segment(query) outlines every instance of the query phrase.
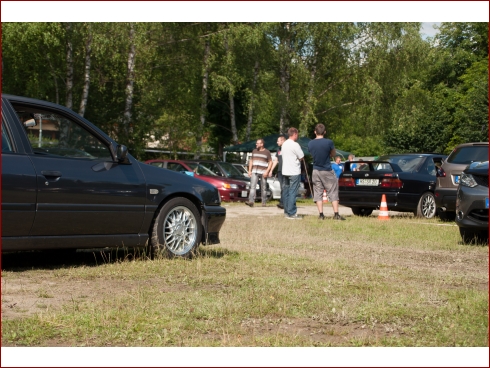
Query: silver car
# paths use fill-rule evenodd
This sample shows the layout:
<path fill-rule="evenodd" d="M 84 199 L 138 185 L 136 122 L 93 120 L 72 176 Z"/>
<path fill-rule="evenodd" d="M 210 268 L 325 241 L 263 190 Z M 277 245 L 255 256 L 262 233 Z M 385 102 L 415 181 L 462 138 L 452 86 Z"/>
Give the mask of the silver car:
<path fill-rule="evenodd" d="M 488 171 L 488 161 L 484 162 L 475 162 L 468 166 L 461 174 L 457 191 L 456 200 L 456 216 L 455 220 L 459 228 L 463 243 L 483 242 L 488 244 L 488 226 L 489 204 Z"/>

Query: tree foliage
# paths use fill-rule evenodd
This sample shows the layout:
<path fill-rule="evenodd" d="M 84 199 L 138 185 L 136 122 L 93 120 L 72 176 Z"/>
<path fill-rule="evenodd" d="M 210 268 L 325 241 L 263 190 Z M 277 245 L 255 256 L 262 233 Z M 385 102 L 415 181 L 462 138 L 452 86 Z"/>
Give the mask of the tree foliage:
<path fill-rule="evenodd" d="M 373 156 L 393 152 L 449 152 L 457 143 L 488 140 L 488 23 L 442 23 L 436 38 L 424 40 L 420 35 L 420 23 L 397 22 L 389 23 L 283 23 L 2 23 L 2 92 L 38 98 L 78 108 L 89 119 L 122 143 L 128 144 L 133 154 L 142 159 L 148 143 L 157 140 L 161 149 L 177 152 L 181 151 L 222 153 L 223 146 L 283 131 L 292 126 L 299 128 L 301 135 L 312 137 L 314 125 L 322 122 L 338 148 L 363 156 Z"/>

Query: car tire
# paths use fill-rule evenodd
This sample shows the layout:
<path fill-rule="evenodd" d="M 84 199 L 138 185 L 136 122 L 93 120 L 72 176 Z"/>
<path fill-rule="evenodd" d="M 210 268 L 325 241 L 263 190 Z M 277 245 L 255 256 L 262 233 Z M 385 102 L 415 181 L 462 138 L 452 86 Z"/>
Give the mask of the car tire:
<path fill-rule="evenodd" d="M 438 211 L 438 215 L 440 219 L 440 220 L 444 221 L 448 221 L 448 222 L 456 220 L 455 219 L 455 212 L 451 211 Z"/>
<path fill-rule="evenodd" d="M 170 200 L 161 208 L 156 218 L 153 226 L 150 246 L 151 258 L 161 256 L 168 258 L 180 257 L 183 258 L 192 258 L 195 254 L 202 238 L 202 227 L 199 212 L 196 207 L 189 199 L 178 197 Z"/>
<path fill-rule="evenodd" d="M 487 232 L 485 231 L 480 231 L 470 230 L 463 227 L 460 227 L 459 229 L 462 240 L 464 244 L 488 244 L 488 239 L 489 237 Z"/>
<path fill-rule="evenodd" d="M 429 219 L 433 218 L 436 214 L 436 211 L 435 198 L 432 192 L 426 192 L 421 196 L 419 201 L 417 207 L 416 211 L 414 212 L 417 217 L 423 217 Z"/>
<path fill-rule="evenodd" d="M 372 208 L 354 207 L 351 208 L 351 209 L 354 215 L 364 217 L 370 216 L 372 214 L 373 210 Z"/>

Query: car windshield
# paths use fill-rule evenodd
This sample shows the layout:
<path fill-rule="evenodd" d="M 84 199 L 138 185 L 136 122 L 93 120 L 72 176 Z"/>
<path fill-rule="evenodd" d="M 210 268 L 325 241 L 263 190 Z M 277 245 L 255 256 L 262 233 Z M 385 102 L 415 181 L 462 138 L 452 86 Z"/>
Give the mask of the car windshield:
<path fill-rule="evenodd" d="M 215 173 L 203 166 L 199 164 L 195 163 L 188 163 L 188 165 L 193 171 L 199 175 L 206 175 L 213 176 L 217 176 Z"/>
<path fill-rule="evenodd" d="M 466 146 L 460 147 L 456 149 L 451 153 L 447 159 L 447 163 L 460 164 L 469 164 L 473 162 L 480 161 L 484 161 L 488 160 L 488 147 L 489 146 L 485 145 L 477 146 Z"/>
<path fill-rule="evenodd" d="M 383 156 L 378 158 L 378 161 L 386 161 L 398 165 L 403 172 L 410 172 L 415 170 L 424 159 L 424 157 L 418 156 L 400 155 L 395 156 Z"/>
<path fill-rule="evenodd" d="M 243 166 L 239 165 L 232 165 L 235 167 L 241 172 L 243 173 L 247 173 L 247 172 Z"/>
<path fill-rule="evenodd" d="M 219 164 L 227 176 L 227 177 L 236 176 L 242 176 L 242 175 L 238 170 L 236 167 L 229 163 L 223 162 Z"/>

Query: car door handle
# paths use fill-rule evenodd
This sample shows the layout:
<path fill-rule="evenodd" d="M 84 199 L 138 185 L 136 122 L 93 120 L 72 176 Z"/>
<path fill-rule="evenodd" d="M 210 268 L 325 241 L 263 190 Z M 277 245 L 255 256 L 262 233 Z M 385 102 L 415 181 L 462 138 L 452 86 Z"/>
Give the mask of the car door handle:
<path fill-rule="evenodd" d="M 62 176 L 61 172 L 57 171 L 41 171 L 41 174 L 45 177 L 46 181 L 45 180 L 45 185 L 48 186 L 50 182 L 53 183 L 57 182 L 60 178 Z"/>
<path fill-rule="evenodd" d="M 46 177 L 61 177 L 62 175 L 60 171 L 41 171 L 41 174 Z"/>

